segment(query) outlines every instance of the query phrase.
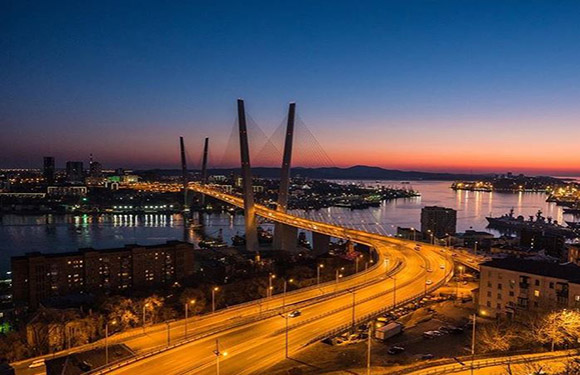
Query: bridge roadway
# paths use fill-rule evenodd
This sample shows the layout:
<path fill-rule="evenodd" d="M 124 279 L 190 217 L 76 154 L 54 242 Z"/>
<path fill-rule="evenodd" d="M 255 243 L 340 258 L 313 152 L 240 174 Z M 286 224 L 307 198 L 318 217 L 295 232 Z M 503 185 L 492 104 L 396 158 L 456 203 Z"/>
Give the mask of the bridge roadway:
<path fill-rule="evenodd" d="M 379 255 L 379 264 L 367 273 L 357 275 L 336 285 L 329 283 L 322 289 L 315 288 L 288 295 L 287 303 L 296 305 L 287 307 L 288 312 L 300 305 L 301 317 L 288 319 L 289 353 L 294 352 L 339 326 L 353 322 L 353 293 L 355 302 L 354 317 L 358 320 L 392 304 L 395 280 L 397 302 L 424 294 L 427 289 L 434 289 L 451 276 L 453 265 L 451 254 L 438 246 L 423 245 L 421 251 L 413 250 L 414 242 L 394 238 L 305 219 L 282 213 L 257 205 L 257 214 L 286 224 L 340 238 L 348 239 L 374 247 Z M 220 339 L 220 350 L 229 354 L 220 360 L 221 375 L 257 373 L 285 358 L 285 320 L 281 315 L 281 296 L 269 300 L 270 314 L 262 314 L 261 318 L 233 327 L 224 329 L 217 333 L 109 372 L 115 374 L 215 374 L 217 362 L 214 354 L 216 337 Z M 243 206 L 243 199 L 193 184 L 193 190 L 215 197 L 239 207 Z M 256 303 L 240 308 L 238 313 L 247 316 L 256 316 Z M 467 263 L 470 254 L 458 254 L 455 258 L 460 257 Z M 218 321 L 227 322 L 226 317 L 214 316 Z M 426 285 L 426 280 L 431 280 L 432 285 Z M 279 315 L 271 309 L 278 309 Z M 196 331 L 203 328 L 197 325 Z"/>

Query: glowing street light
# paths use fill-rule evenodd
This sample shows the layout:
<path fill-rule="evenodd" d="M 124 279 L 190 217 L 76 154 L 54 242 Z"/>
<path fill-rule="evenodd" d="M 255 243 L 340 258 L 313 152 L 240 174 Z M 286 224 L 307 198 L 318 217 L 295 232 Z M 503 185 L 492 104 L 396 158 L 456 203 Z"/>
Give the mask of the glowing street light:
<path fill-rule="evenodd" d="M 219 346 L 219 340 L 220 339 L 216 338 L 216 348 L 213 352 L 216 357 L 216 374 L 219 375 L 220 375 L 220 357 L 225 357 L 229 354 L 228 353 L 227 351 L 220 351 Z"/>
<path fill-rule="evenodd" d="M 317 268 L 317 287 L 320 283 L 320 271 L 323 267 L 324 269 L 324 264 L 319 264 Z"/>
<path fill-rule="evenodd" d="M 291 278 L 287 280 L 284 280 L 283 289 L 283 312 L 285 312 L 286 302 L 287 284 L 289 283 L 293 283 L 294 281 L 295 280 Z"/>
<path fill-rule="evenodd" d="M 146 315 L 146 309 L 150 307 L 151 306 L 150 303 L 147 303 L 143 305 L 142 318 L 143 331 L 144 329 L 145 331 Z"/>
<path fill-rule="evenodd" d="M 188 315 L 189 305 L 195 305 L 196 301 L 197 300 L 193 299 L 188 301 L 184 304 L 185 310 L 185 319 L 184 326 L 185 334 L 185 338 L 187 338 L 188 332 Z"/>
<path fill-rule="evenodd" d="M 215 287 L 213 288 L 212 289 L 212 313 L 215 313 L 216 306 L 215 305 L 215 293 L 220 290 L 219 287 Z"/>
<path fill-rule="evenodd" d="M 105 364 L 108 364 L 109 360 L 109 350 L 108 343 L 109 329 L 109 325 L 108 321 L 105 326 Z M 116 325 L 116 320 L 114 320 L 110 322 L 111 325 Z"/>
<path fill-rule="evenodd" d="M 272 297 L 272 293 L 273 289 L 272 280 L 276 278 L 276 275 L 271 273 L 270 272 L 268 279 L 268 284 L 267 297 L 270 298 Z"/>

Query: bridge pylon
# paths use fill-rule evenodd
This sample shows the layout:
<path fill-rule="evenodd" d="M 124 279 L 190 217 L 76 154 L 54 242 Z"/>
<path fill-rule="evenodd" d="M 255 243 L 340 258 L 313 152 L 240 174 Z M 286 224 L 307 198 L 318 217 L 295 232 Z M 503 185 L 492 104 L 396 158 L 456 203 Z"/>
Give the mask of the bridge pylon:
<path fill-rule="evenodd" d="M 252 175 L 251 170 L 249 149 L 247 128 L 244 103 L 243 99 L 238 99 L 237 103 L 238 115 L 239 135 L 241 159 L 241 164 L 243 187 L 244 206 L 245 226 L 246 250 L 250 252 L 258 252 L 258 247 L 256 216 L 256 211 L 254 201 Z"/>
<path fill-rule="evenodd" d="M 208 156 L 209 138 L 206 137 L 204 142 L 203 157 L 202 162 L 201 179 L 201 183 L 204 187 L 207 184 L 208 180 L 208 174 L 207 170 Z M 205 208 L 205 203 L 206 199 L 205 194 L 201 194 L 201 206 Z"/>
<path fill-rule="evenodd" d="M 188 196 L 188 175 L 187 168 L 185 151 L 184 140 L 182 136 L 179 137 L 180 143 L 181 169 L 182 169 L 182 180 L 184 199 L 182 212 L 183 212 L 184 219 L 188 220 L 190 210 Z"/>
<path fill-rule="evenodd" d="M 293 142 L 295 118 L 296 104 L 292 101 L 289 106 L 285 138 L 282 165 L 281 166 L 281 174 L 276 211 L 285 213 L 287 210 L 289 190 Z M 274 238 L 274 249 L 295 250 L 297 243 L 297 229 L 281 223 L 275 223 Z"/>

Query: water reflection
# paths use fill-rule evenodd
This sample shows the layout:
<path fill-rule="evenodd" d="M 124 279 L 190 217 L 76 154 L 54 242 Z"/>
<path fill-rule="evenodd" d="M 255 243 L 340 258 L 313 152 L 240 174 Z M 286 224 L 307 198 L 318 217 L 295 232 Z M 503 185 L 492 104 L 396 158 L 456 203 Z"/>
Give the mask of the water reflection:
<path fill-rule="evenodd" d="M 95 216 L 87 215 L 38 215 L 34 216 L 4 215 L 0 229 L 0 270 L 8 270 L 10 256 L 32 251 L 53 252 L 69 251 L 84 247 L 106 248 L 121 246 L 129 243 L 152 244 L 172 240 L 194 240 L 200 237 L 192 228 L 185 227 L 180 215 L 151 214 L 141 215 L 120 214 Z M 563 208 L 547 202 L 545 194 L 531 193 L 497 193 L 453 191 L 449 182 L 420 181 L 414 183 L 414 188 L 421 192 L 422 197 L 390 201 L 369 209 L 352 211 L 346 208 L 327 208 L 317 211 L 292 211 L 300 216 L 384 234 L 395 234 L 397 226 L 420 228 L 420 209 L 425 205 L 438 205 L 458 209 L 458 231 L 469 229 L 485 230 L 487 223 L 485 216 L 490 214 L 497 216 L 506 213 L 513 207 L 516 215 L 533 216 L 539 209 L 560 222 L 564 219 L 573 220 L 571 216 L 564 217 Z M 206 225 L 206 232 L 211 235 L 218 235 L 220 231 L 227 242 L 237 233 L 243 233 L 244 219 L 242 215 L 221 214 L 205 215 L 201 218 Z M 385 181 L 383 185 L 399 186 L 399 182 Z M 273 228 L 272 224 L 260 222 L 266 229 Z"/>

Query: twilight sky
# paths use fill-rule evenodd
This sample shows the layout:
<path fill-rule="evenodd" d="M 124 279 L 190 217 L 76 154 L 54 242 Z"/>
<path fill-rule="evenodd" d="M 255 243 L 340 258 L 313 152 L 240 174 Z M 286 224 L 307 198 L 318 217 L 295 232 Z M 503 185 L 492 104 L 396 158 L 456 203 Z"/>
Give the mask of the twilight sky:
<path fill-rule="evenodd" d="M 516 172 L 580 175 L 580 1 L 449 1 L 236 1 L 45 1 L 1 0 L 0 11 L 0 167 L 40 167 L 43 155 L 54 155 L 60 168 L 68 160 L 87 160 L 90 152 L 107 167 L 178 167 L 178 136 L 185 136 L 191 159 L 196 159 L 204 136 L 210 136 L 214 166 L 226 145 L 235 119 L 235 99 L 244 97 L 249 114 L 269 134 L 283 121 L 289 100 L 297 102 L 298 113 L 337 166 L 363 164 L 402 169 L 474 172 Z"/>

